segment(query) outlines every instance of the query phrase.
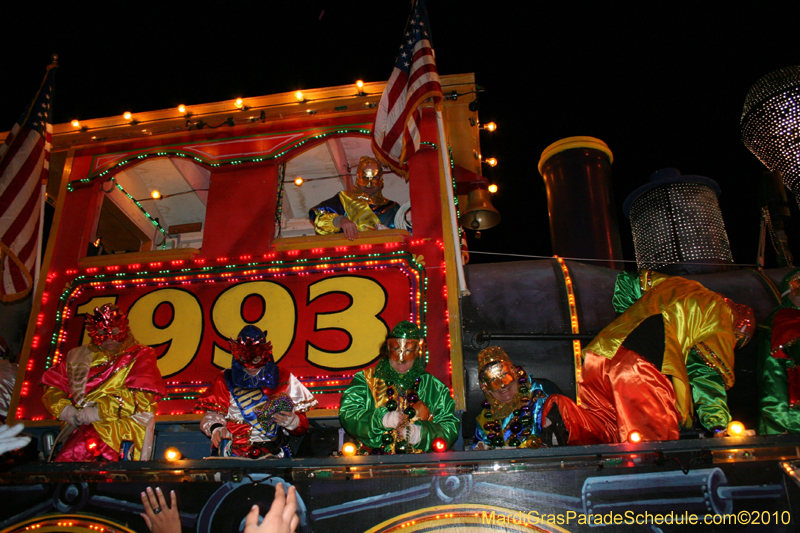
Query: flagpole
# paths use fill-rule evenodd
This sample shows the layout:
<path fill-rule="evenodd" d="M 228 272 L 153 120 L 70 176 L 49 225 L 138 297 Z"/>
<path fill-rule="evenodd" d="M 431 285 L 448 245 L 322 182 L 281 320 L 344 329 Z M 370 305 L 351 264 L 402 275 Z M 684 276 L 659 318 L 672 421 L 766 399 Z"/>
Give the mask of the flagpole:
<path fill-rule="evenodd" d="M 450 228 L 452 235 L 455 250 L 454 253 L 456 264 L 456 269 L 460 296 L 463 297 L 471 294 L 467 287 L 464 272 L 462 257 L 460 251 L 461 241 L 458 229 L 459 222 L 457 217 L 453 192 L 453 180 L 450 163 L 448 155 L 447 145 L 444 127 L 443 115 L 441 110 L 436 111 L 440 151 L 446 181 L 447 203 L 449 207 L 451 223 Z"/>
<path fill-rule="evenodd" d="M 39 277 L 41 268 L 41 260 L 43 236 L 43 232 L 45 208 L 46 188 L 46 184 L 41 184 L 40 205 L 40 209 L 38 233 L 37 248 L 35 262 L 33 281 L 33 288 L 37 287 Z"/>

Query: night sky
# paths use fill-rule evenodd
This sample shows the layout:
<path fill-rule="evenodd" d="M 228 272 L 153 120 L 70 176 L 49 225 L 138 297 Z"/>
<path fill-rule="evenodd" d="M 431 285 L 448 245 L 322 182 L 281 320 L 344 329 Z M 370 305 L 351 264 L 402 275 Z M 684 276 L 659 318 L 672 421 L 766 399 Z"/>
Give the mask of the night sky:
<path fill-rule="evenodd" d="M 629 223 L 622 213 L 623 199 L 659 168 L 670 167 L 716 180 L 722 188 L 721 206 L 736 263 L 754 264 L 760 222 L 755 186 L 765 168 L 742 144 L 739 123 L 745 95 L 752 84 L 771 71 L 800 62 L 794 27 L 800 11 L 798 2 L 754 2 L 735 9 L 733 3 L 663 2 L 487 2 L 428 0 L 428 10 L 440 75 L 473 72 L 485 91 L 478 96 L 481 122 L 495 121 L 500 128 L 493 134 L 482 133 L 482 155 L 498 157 L 500 164 L 484 173 L 500 188 L 493 201 L 504 220 L 477 239 L 469 233 L 471 251 L 549 257 L 551 250 L 545 190 L 536 166 L 543 148 L 562 137 L 586 135 L 603 139 L 614 153 L 612 177 L 625 259 L 635 259 Z M 301 1 L 290 7 L 267 1 L 219 3 L 208 9 L 198 2 L 18 2 L 6 7 L 0 19 L 0 41 L 4 52 L 0 67 L 0 130 L 9 130 L 38 88 L 51 53 L 59 53 L 61 66 L 56 81 L 55 122 L 111 116 L 129 110 L 137 112 L 311 88 L 389 79 L 410 7 L 408 0 L 354 1 Z M 795 256 L 800 257 L 800 215 L 793 201 L 793 219 L 788 231 Z M 475 254 L 472 262 L 516 260 L 520 257 Z M 767 266 L 777 266 L 769 249 Z"/>

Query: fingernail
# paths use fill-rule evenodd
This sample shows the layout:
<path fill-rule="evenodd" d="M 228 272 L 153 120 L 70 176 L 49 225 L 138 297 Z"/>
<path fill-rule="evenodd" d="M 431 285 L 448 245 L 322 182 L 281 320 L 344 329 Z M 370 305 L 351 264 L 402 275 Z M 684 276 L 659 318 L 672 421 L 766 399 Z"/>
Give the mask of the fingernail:
<path fill-rule="evenodd" d="M 160 487 L 156 487 L 156 491 L 159 493 L 161 493 L 162 492 Z"/>
<path fill-rule="evenodd" d="M 152 492 L 152 488 L 148 486 L 146 489 L 146 490 L 148 493 Z"/>
<path fill-rule="evenodd" d="M 141 497 L 144 498 L 146 497 L 146 495 L 144 491 L 142 492 L 141 493 Z"/>

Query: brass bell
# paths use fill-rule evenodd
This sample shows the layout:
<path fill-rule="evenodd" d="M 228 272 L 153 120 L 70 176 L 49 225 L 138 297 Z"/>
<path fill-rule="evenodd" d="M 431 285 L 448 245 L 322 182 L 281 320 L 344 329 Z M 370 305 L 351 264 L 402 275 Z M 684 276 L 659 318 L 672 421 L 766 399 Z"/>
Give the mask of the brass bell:
<path fill-rule="evenodd" d="M 500 222 L 500 215 L 496 208 L 491 203 L 489 191 L 483 188 L 479 188 L 469 192 L 466 210 L 462 214 L 460 220 L 461 225 L 465 228 L 475 230 L 482 230 L 494 227 Z"/>

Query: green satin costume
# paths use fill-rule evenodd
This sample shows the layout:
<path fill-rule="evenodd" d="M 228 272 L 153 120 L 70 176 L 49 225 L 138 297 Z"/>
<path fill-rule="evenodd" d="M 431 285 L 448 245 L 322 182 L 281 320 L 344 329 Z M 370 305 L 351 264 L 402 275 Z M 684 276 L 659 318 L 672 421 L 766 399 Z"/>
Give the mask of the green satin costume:
<path fill-rule="evenodd" d="M 386 392 L 388 388 L 387 381 L 376 376 L 376 367 L 371 367 L 355 374 L 349 388 L 343 393 L 339 413 L 341 423 L 346 432 L 371 449 L 379 449 L 382 444 L 382 437 L 387 431 L 382 422 L 384 416 L 388 411 L 386 403 L 390 399 Z M 454 412 L 455 405 L 449 389 L 439 380 L 423 370 L 419 375 L 420 381 L 417 391 L 421 401 L 425 404 L 433 418 L 429 420 L 414 419 L 413 423 L 422 426 L 420 441 L 409 453 L 419 453 L 431 451 L 433 441 L 438 438 L 443 438 L 447 443 L 448 449 L 457 440 L 460 428 L 460 422 Z M 397 389 L 395 399 L 405 392 L 400 383 L 394 383 L 393 387 Z M 387 365 L 388 360 L 382 359 L 377 366 Z"/>
<path fill-rule="evenodd" d="M 800 359 L 800 342 L 784 349 L 790 359 L 778 358 L 770 356 L 773 321 L 777 312 L 785 308 L 800 309 L 793 305 L 788 294 L 782 298 L 781 303 L 758 328 L 758 375 L 759 405 L 760 409 L 757 430 L 760 435 L 788 433 L 800 433 L 800 409 L 789 408 L 789 399 L 787 370 L 795 366 Z M 795 269 L 785 276 L 780 287 L 780 293 L 784 294 L 788 289 L 788 283 L 792 276 L 800 272 L 800 269 Z"/>

